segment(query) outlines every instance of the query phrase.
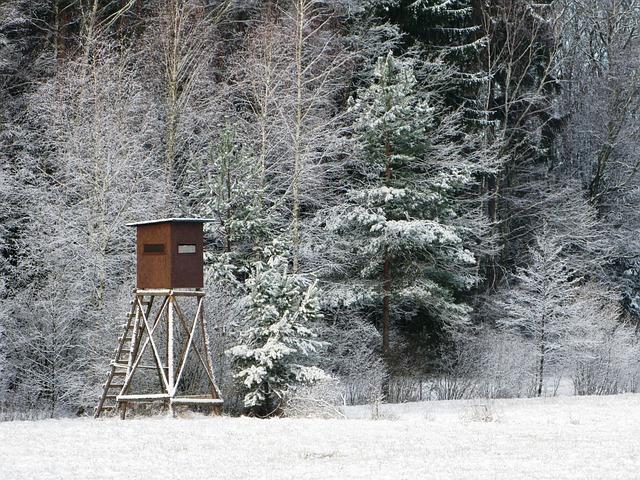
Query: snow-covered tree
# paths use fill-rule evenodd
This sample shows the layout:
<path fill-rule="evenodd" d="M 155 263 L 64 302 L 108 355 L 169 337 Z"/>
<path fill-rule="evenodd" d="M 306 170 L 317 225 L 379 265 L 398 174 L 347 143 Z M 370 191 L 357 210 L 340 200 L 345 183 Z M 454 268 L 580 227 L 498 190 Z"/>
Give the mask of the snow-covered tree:
<path fill-rule="evenodd" d="M 159 2 L 149 2 L 148 20 L 150 28 L 144 32 L 143 53 L 147 59 L 147 87 L 155 95 L 163 133 L 162 142 L 164 194 L 164 208 L 175 213 L 185 210 L 184 197 L 190 187 L 185 181 L 186 170 L 190 159 L 207 154 L 207 146 L 212 132 L 218 125 L 220 110 L 215 93 L 217 87 L 212 65 L 216 58 L 217 41 L 219 24 L 226 16 L 230 2 L 196 2 L 188 0 L 164 0 Z"/>
<path fill-rule="evenodd" d="M 562 350 L 572 336 L 574 325 L 572 312 L 578 292 L 580 279 L 568 258 L 563 255 L 563 246 L 556 237 L 545 229 L 541 234 L 535 237 L 535 243 L 531 252 L 532 259 L 531 265 L 520 269 L 515 276 L 517 283 L 515 287 L 505 292 L 504 299 L 498 302 L 498 306 L 502 309 L 503 315 L 497 319 L 497 326 L 501 329 L 522 335 L 533 343 L 536 349 L 535 392 L 539 397 L 542 393 L 545 379 L 549 370 L 561 364 Z"/>
<path fill-rule="evenodd" d="M 238 301 L 244 293 L 244 281 L 250 274 L 252 262 L 259 258 L 259 247 L 275 234 L 272 230 L 273 218 L 268 216 L 262 200 L 264 193 L 261 168 L 250 150 L 238 142 L 236 125 L 224 125 L 212 140 L 206 156 L 199 155 L 191 159 L 188 169 L 188 184 L 192 186 L 189 195 L 190 210 L 203 217 L 218 220 L 205 225 L 205 233 L 210 243 L 205 253 L 205 281 L 208 294 L 207 315 L 213 328 L 211 335 L 211 346 L 216 359 L 217 377 L 223 388 L 227 385 L 231 387 L 233 380 L 229 375 L 229 358 L 223 353 L 233 345 L 233 333 L 241 317 Z"/>
<path fill-rule="evenodd" d="M 308 366 L 309 356 L 317 352 L 323 345 L 312 331 L 312 323 L 320 317 L 315 283 L 309 285 L 299 277 L 288 273 L 288 259 L 277 253 L 264 262 L 255 262 L 250 276 L 245 282 L 248 293 L 245 299 L 246 326 L 239 334 L 239 344 L 228 350 L 237 371 L 235 377 L 241 382 L 245 390 L 244 405 L 256 415 L 267 416 L 277 413 L 289 389 L 294 388 L 296 384 L 312 383 L 325 377 L 324 371 L 314 366 Z"/>
<path fill-rule="evenodd" d="M 354 173 L 353 187 L 347 194 L 346 204 L 336 208 L 327 222 L 329 227 L 349 239 L 348 247 L 357 276 L 349 287 L 363 305 L 373 306 L 381 317 L 383 353 L 389 355 L 392 319 L 417 318 L 424 323 L 434 322 L 440 327 L 460 327 L 468 321 L 469 308 L 456 300 L 456 292 L 472 286 L 474 279 L 471 268 L 475 262 L 474 254 L 465 246 L 466 230 L 460 223 L 455 194 L 472 182 L 473 166 L 456 146 L 456 135 L 464 137 L 450 117 L 446 120 L 438 119 L 433 108 L 422 94 L 410 61 L 397 59 L 391 53 L 378 60 L 371 86 L 360 89 L 350 109 L 354 116 L 353 135 L 356 146 L 356 157 L 351 166 Z"/>
<path fill-rule="evenodd" d="M 253 250 L 264 242 L 265 238 L 271 234 L 262 198 L 263 190 L 261 169 L 251 151 L 238 142 L 236 127 L 226 124 L 219 131 L 216 139 L 212 141 L 206 157 L 192 159 L 188 169 L 188 176 L 191 187 L 189 194 L 190 209 L 194 210 L 204 217 L 218 220 L 207 226 L 217 249 L 207 252 L 206 264 L 211 268 L 218 269 L 221 263 L 239 274 L 241 279 L 246 278 Z"/>
<path fill-rule="evenodd" d="M 263 177 L 263 201 L 275 219 L 280 222 L 282 230 L 286 229 L 291 240 L 292 272 L 309 271 L 308 267 L 302 268 L 304 224 L 307 213 L 327 204 L 327 179 L 335 172 L 332 163 L 341 153 L 339 137 L 336 133 L 340 116 L 334 106 L 346 96 L 349 57 L 344 51 L 340 36 L 328 28 L 336 17 L 334 2 L 319 2 L 315 0 L 292 0 L 277 7 L 272 4 L 265 5 L 263 13 L 264 18 L 249 34 L 244 48 L 232 60 L 232 72 L 234 83 L 230 88 L 238 98 L 241 111 L 239 116 L 244 125 L 243 144 L 251 148 Z"/>
<path fill-rule="evenodd" d="M 635 390 L 637 383 L 639 362 L 637 337 L 631 325 L 621 320 L 621 309 L 620 294 L 593 281 L 581 286 L 570 310 L 572 321 L 570 332 L 563 344 L 562 353 L 564 357 L 565 370 L 572 380 L 576 394 L 588 395 L 599 394 L 611 394 Z"/>

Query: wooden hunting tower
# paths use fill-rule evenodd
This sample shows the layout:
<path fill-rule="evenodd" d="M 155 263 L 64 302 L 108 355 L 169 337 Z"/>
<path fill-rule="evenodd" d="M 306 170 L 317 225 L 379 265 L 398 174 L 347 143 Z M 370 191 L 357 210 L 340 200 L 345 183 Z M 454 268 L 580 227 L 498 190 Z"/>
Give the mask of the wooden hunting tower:
<path fill-rule="evenodd" d="M 125 417 L 128 404 L 136 402 L 147 403 L 162 401 L 170 412 L 174 413 L 174 405 L 191 405 L 208 406 L 216 413 L 223 402 L 215 380 L 204 313 L 203 268 L 203 224 L 212 220 L 188 218 L 170 218 L 126 224 L 137 229 L 137 280 L 130 311 L 117 347 L 95 414 L 98 418 L 102 412 L 120 410 L 121 419 Z M 156 371 L 158 378 L 143 375 L 148 370 Z M 186 372 L 190 372 L 189 382 L 182 381 Z M 189 299 L 195 300 L 195 305 L 186 305 Z"/>

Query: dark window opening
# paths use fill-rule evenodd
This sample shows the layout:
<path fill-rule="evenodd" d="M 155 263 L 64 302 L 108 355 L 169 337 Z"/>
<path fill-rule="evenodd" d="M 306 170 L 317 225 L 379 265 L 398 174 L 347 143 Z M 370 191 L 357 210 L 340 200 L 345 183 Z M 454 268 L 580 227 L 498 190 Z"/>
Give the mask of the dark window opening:
<path fill-rule="evenodd" d="M 179 244 L 178 247 L 178 254 L 195 254 L 196 252 L 196 245 L 194 244 Z"/>
<path fill-rule="evenodd" d="M 144 244 L 144 247 L 143 252 L 146 254 L 162 254 L 165 252 L 165 248 L 164 244 Z"/>

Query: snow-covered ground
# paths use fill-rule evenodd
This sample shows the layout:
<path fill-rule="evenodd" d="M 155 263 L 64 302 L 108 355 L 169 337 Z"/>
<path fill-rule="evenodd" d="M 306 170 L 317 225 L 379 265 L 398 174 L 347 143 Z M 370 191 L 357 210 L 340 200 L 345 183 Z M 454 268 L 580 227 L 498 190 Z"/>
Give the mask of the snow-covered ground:
<path fill-rule="evenodd" d="M 218 418 L 209 417 L 132 419 L 123 422 L 116 419 L 72 419 L 0 423 L 0 480 L 77 479 L 346 479 L 640 479 L 640 394 L 608 397 L 565 397 L 520 400 L 431 402 L 380 406 L 380 420 L 371 420 L 371 407 L 350 407 L 347 420 Z"/>

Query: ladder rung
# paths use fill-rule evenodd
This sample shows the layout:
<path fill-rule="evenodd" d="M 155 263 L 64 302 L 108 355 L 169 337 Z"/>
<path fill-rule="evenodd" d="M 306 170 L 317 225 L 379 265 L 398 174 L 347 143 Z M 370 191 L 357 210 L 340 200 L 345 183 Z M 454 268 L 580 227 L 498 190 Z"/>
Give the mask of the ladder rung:
<path fill-rule="evenodd" d="M 115 376 L 126 376 L 126 372 L 113 372 L 112 375 Z"/>
<path fill-rule="evenodd" d="M 103 389 L 105 388 L 121 388 L 125 385 L 123 384 L 109 384 L 109 386 L 107 387 L 108 382 L 104 382 L 106 383 L 102 384 Z"/>
<path fill-rule="evenodd" d="M 121 363 L 114 361 L 112 361 L 111 364 L 112 367 L 118 368 L 122 368 L 124 369 L 128 368 L 128 365 L 126 364 Z"/>

